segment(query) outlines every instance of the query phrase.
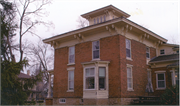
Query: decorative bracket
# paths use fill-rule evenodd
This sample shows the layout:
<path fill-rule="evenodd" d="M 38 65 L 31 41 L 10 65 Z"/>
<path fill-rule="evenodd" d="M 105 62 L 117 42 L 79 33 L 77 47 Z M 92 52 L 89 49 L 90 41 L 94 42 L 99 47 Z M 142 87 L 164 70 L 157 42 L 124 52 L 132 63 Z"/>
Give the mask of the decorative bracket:
<path fill-rule="evenodd" d="M 144 42 L 145 39 L 149 39 L 149 35 L 145 33 L 143 34 L 139 37 L 139 41 L 142 42 Z"/>
<path fill-rule="evenodd" d="M 58 41 L 51 41 L 51 48 L 53 46 L 55 48 L 60 45 L 60 42 Z"/>
<path fill-rule="evenodd" d="M 74 39 L 75 38 L 80 42 L 85 40 L 85 37 L 81 34 L 79 33 L 78 35 L 74 35 Z"/>

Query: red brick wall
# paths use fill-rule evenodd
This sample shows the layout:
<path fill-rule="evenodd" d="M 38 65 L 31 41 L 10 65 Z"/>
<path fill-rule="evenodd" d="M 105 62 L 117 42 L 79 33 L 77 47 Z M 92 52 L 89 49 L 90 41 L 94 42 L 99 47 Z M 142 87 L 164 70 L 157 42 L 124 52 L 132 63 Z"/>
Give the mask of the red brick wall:
<path fill-rule="evenodd" d="M 145 91 L 145 87 L 147 83 L 147 75 L 146 54 L 146 46 L 143 44 L 139 42 L 132 40 L 131 41 L 131 51 L 132 59 L 133 61 L 126 60 L 126 54 L 125 37 L 121 35 L 114 35 L 116 36 L 112 36 L 100 39 L 100 59 L 103 60 L 110 60 L 109 69 L 109 96 L 110 98 L 127 97 L 132 97 L 142 95 L 144 95 Z M 53 96 L 57 98 L 61 98 L 72 97 L 82 98 L 83 96 L 83 68 L 81 63 L 83 62 L 87 62 L 92 60 L 92 42 L 89 41 L 87 42 L 80 43 L 75 45 L 75 65 L 73 65 L 74 68 L 75 66 L 74 88 L 74 92 L 67 92 L 68 86 L 68 73 L 67 68 L 72 66 L 67 66 L 68 62 L 68 47 L 61 48 L 55 50 L 55 54 L 54 81 Z M 133 70 L 133 85 L 134 91 L 127 91 L 127 77 L 126 64 L 130 64 L 133 65 L 132 72 Z M 151 47 L 151 53 L 150 51 L 151 57 L 155 55 L 155 49 Z"/>
<path fill-rule="evenodd" d="M 127 52 L 124 52 L 120 53 L 120 60 L 121 66 L 120 64 L 121 74 L 121 97 L 123 98 L 130 97 L 134 97 L 138 96 L 143 95 L 145 94 L 145 90 L 147 82 L 147 72 L 146 55 L 146 45 L 143 44 L 134 40 L 131 40 L 131 53 L 132 61 L 126 59 L 126 54 L 122 54 Z M 127 77 L 126 64 L 130 64 L 133 65 L 132 69 L 133 81 L 133 90 L 135 91 L 127 91 Z M 125 51 L 125 49 L 126 49 L 124 45 L 125 45 L 125 37 L 121 37 L 120 40 L 121 38 L 120 46 L 121 50 L 119 51 Z"/>
<path fill-rule="evenodd" d="M 119 56 L 120 58 L 119 54 L 120 50 L 119 52 L 119 36 L 117 35 L 115 36 L 113 36 L 100 39 L 100 59 L 103 60 L 110 60 L 109 69 L 109 97 L 120 97 L 120 77 L 119 60 Z"/>

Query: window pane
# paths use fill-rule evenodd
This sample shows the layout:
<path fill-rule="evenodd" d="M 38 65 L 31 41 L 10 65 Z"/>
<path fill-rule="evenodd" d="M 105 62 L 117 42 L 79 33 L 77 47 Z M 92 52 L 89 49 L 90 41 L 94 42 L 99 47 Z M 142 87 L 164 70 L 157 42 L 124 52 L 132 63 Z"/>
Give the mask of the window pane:
<path fill-rule="evenodd" d="M 69 71 L 69 80 L 74 80 L 74 71 Z"/>
<path fill-rule="evenodd" d="M 127 78 L 127 83 L 131 83 L 131 78 Z"/>
<path fill-rule="evenodd" d="M 99 50 L 95 50 L 97 51 L 93 51 L 93 59 L 99 58 Z"/>
<path fill-rule="evenodd" d="M 158 80 L 164 80 L 164 74 L 158 74 Z"/>
<path fill-rule="evenodd" d="M 96 24 L 96 19 L 94 19 L 94 24 Z"/>
<path fill-rule="evenodd" d="M 149 58 L 150 57 L 148 52 L 147 54 L 146 52 L 146 57 Z"/>
<path fill-rule="evenodd" d="M 106 16 L 104 16 L 104 21 L 106 21 Z"/>
<path fill-rule="evenodd" d="M 130 40 L 126 39 L 126 48 L 129 49 L 130 49 Z"/>
<path fill-rule="evenodd" d="M 71 47 L 69 47 L 69 63 L 74 63 L 75 61 L 75 54 L 74 56 L 75 52 L 75 47 L 73 46 Z"/>
<path fill-rule="evenodd" d="M 99 50 L 99 41 L 94 41 L 93 44 L 93 52 L 95 50 Z"/>
<path fill-rule="evenodd" d="M 97 18 L 97 23 L 99 23 L 99 18 Z"/>
<path fill-rule="evenodd" d="M 90 76 L 90 71 L 89 70 L 91 69 L 87 68 L 86 71 L 86 76 Z"/>
<path fill-rule="evenodd" d="M 74 60 L 74 55 L 70 55 L 69 58 L 69 63 L 74 63 L 75 59 Z"/>
<path fill-rule="evenodd" d="M 128 88 L 132 88 L 132 84 L 130 83 L 128 83 Z"/>
<path fill-rule="evenodd" d="M 127 57 L 131 58 L 130 51 L 130 49 L 126 49 L 126 57 Z"/>
<path fill-rule="evenodd" d="M 158 88 L 164 88 L 165 86 L 165 81 L 158 81 Z"/>
<path fill-rule="evenodd" d="M 149 53 L 149 47 L 146 47 L 146 52 Z"/>
<path fill-rule="evenodd" d="M 105 77 L 101 78 L 99 78 L 99 89 L 104 89 L 105 87 Z"/>
<path fill-rule="evenodd" d="M 94 76 L 94 68 L 90 68 L 90 75 L 93 76 Z"/>
<path fill-rule="evenodd" d="M 74 90 L 74 81 L 69 81 L 69 90 Z"/>
<path fill-rule="evenodd" d="M 105 77 L 105 67 L 99 67 L 99 76 L 101 77 Z"/>
<path fill-rule="evenodd" d="M 87 78 L 86 79 L 86 89 L 94 89 L 94 77 L 89 77 Z"/>
<path fill-rule="evenodd" d="M 131 68 L 127 67 L 127 77 L 130 78 L 131 78 Z"/>
<path fill-rule="evenodd" d="M 102 17 L 100 17 L 100 22 L 102 22 Z"/>
<path fill-rule="evenodd" d="M 164 54 L 164 49 L 162 50 L 160 50 L 160 54 Z"/>
<path fill-rule="evenodd" d="M 71 47 L 69 47 L 69 55 L 74 55 L 75 49 L 75 47 L 73 46 Z"/>

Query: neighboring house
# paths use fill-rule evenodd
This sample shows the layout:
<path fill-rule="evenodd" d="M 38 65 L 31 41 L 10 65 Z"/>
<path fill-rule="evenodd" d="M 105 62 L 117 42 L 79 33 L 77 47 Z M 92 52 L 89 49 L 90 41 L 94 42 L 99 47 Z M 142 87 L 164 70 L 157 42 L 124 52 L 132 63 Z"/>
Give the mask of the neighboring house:
<path fill-rule="evenodd" d="M 51 44 L 55 49 L 54 73 L 53 96 L 53 105 L 77 105 L 81 104 L 88 105 L 95 105 L 130 104 L 128 103 L 139 96 L 147 95 L 146 89 L 148 81 L 152 82 L 153 95 L 160 95 L 164 90 L 164 89 L 177 83 L 176 72 L 179 72 L 178 54 L 179 46 L 177 45 L 167 44 L 167 40 L 151 31 L 127 19 L 130 15 L 111 5 L 90 12 L 82 15 L 80 15 L 89 21 L 89 26 L 62 34 L 43 40 L 44 43 Z M 172 72 L 172 76 L 167 73 Z M 164 49 L 164 55 L 162 54 Z"/>
<path fill-rule="evenodd" d="M 37 82 L 37 84 L 33 86 L 33 88 L 29 90 L 31 91 L 30 95 L 27 100 L 28 101 L 34 100 L 35 101 L 40 100 L 44 100 L 44 98 L 46 98 L 41 96 L 42 92 L 41 88 L 42 89 L 41 85 L 42 87 L 42 82 Z M 30 76 L 29 69 L 27 74 L 21 73 L 18 75 L 18 79 L 21 81 L 28 79 L 29 79 L 33 76 Z"/>

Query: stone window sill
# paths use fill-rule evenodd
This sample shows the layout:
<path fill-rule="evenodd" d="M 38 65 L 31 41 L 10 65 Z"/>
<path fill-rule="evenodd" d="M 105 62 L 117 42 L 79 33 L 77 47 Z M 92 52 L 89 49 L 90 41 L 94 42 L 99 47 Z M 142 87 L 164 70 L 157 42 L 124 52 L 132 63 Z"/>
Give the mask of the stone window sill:
<path fill-rule="evenodd" d="M 66 65 L 70 66 L 71 65 L 75 65 L 75 63 L 69 63 Z"/>
<path fill-rule="evenodd" d="M 132 58 L 130 58 L 126 57 L 127 60 L 133 61 Z"/>

